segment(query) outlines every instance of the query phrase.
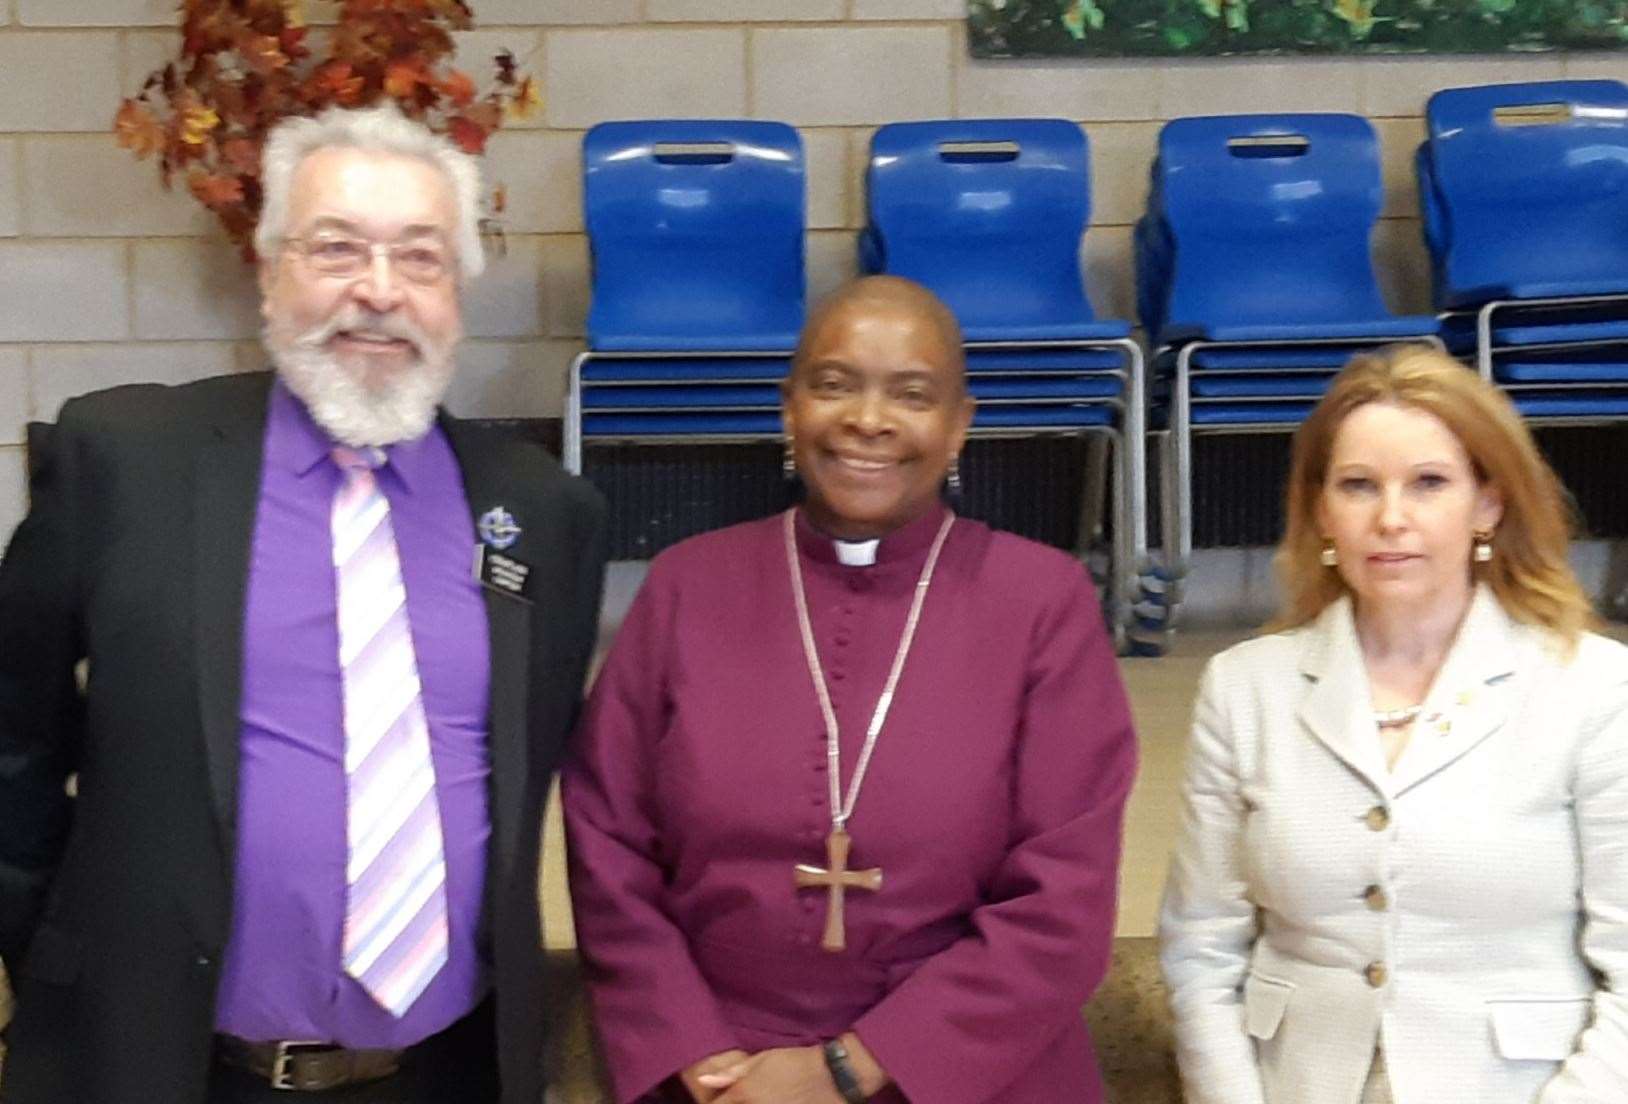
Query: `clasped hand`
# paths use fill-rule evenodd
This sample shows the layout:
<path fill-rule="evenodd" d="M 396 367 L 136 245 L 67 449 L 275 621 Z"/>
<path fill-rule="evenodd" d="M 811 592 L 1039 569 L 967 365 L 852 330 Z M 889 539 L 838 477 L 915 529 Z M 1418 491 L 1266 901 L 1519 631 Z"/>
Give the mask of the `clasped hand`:
<path fill-rule="evenodd" d="M 698 1104 L 845 1104 L 829 1074 L 821 1048 L 809 1046 L 766 1050 L 752 1055 L 740 1050 L 727 1051 L 704 1060 L 685 1071 L 681 1079 Z"/>

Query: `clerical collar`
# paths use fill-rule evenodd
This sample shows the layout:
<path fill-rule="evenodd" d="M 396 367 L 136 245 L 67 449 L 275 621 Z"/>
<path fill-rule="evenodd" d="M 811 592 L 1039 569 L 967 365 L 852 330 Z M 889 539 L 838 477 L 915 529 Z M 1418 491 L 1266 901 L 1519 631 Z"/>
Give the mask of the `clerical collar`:
<path fill-rule="evenodd" d="M 875 565 L 880 538 L 861 541 L 846 541 L 838 539 L 833 542 L 838 561 L 847 567 L 866 567 Z"/>
<path fill-rule="evenodd" d="M 843 546 L 870 546 L 869 553 L 863 565 L 875 571 L 886 571 L 893 567 L 903 569 L 919 567 L 931 545 L 947 509 L 943 504 L 936 504 L 921 516 L 873 541 L 851 542 L 839 541 L 811 524 L 804 510 L 798 509 L 795 528 L 799 551 L 811 562 L 839 567 L 853 564 L 844 554 L 848 551 Z"/>

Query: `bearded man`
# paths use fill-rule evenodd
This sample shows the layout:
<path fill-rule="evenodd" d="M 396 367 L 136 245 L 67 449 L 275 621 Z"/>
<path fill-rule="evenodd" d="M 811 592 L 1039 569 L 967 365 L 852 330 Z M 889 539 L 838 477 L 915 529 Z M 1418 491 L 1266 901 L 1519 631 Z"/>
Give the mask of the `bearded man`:
<path fill-rule="evenodd" d="M 439 412 L 461 334 L 459 289 L 482 269 L 475 162 L 391 107 L 286 121 L 266 143 L 259 279 L 272 373 L 104 391 L 68 402 L 37 461 L 30 510 L 0 566 L 0 955 L 18 992 L 0 1098 L 12 1104 L 207 1104 L 287 1099 L 536 1103 L 544 1091 L 538 856 L 543 803 L 594 642 L 605 554 L 602 501 L 532 443 Z"/>

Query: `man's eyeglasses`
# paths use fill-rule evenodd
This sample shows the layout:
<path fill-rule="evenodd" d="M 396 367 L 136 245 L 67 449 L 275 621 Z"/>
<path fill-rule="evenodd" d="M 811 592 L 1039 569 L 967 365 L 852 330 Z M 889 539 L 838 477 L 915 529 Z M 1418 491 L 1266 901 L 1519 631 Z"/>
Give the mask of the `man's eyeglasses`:
<path fill-rule="evenodd" d="M 447 247 L 436 241 L 416 241 L 400 243 L 383 243 L 345 236 L 320 235 L 311 237 L 285 239 L 284 246 L 298 252 L 313 269 L 323 274 L 344 278 L 358 278 L 372 265 L 374 257 L 383 252 L 388 258 L 394 272 L 404 280 L 417 284 L 433 284 L 442 280 L 452 268 L 453 260 Z"/>

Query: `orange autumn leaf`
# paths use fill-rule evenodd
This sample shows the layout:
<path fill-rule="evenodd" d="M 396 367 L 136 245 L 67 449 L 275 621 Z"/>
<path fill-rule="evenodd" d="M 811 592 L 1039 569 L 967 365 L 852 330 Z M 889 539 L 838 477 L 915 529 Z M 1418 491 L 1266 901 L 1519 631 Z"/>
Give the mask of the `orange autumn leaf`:
<path fill-rule="evenodd" d="M 223 125 L 244 129 L 253 129 L 259 118 L 254 99 L 262 94 L 260 90 L 228 84 L 218 86 L 212 107 L 221 115 Z"/>
<path fill-rule="evenodd" d="M 359 102 L 365 83 L 362 77 L 354 76 L 351 64 L 343 62 L 331 62 L 318 71 L 313 81 L 316 94 L 342 106 L 352 106 Z"/>
<path fill-rule="evenodd" d="M 393 100 L 407 116 L 444 133 L 470 153 L 482 152 L 493 134 L 510 120 L 532 114 L 541 98 L 534 83 L 525 83 L 512 52 L 499 52 L 495 88 L 483 95 L 470 73 L 456 67 L 454 34 L 474 25 L 470 0 L 322 0 L 325 17 L 320 28 L 308 27 L 310 0 L 165 0 L 180 11 L 177 54 L 147 77 L 140 95 L 119 104 L 114 127 L 117 142 L 140 156 L 155 156 L 161 181 L 183 183 L 248 253 L 263 200 L 259 151 L 269 130 L 290 116 L 313 116 L 330 107 L 357 107 Z M 501 190 L 492 198 L 499 213 L 508 203 Z"/>
<path fill-rule="evenodd" d="M 422 65 L 412 62 L 396 61 L 387 66 L 384 81 L 384 92 L 395 99 L 406 99 L 412 96 L 418 87 L 424 80 L 424 71 Z"/>
<path fill-rule="evenodd" d="M 496 103 L 487 100 L 473 104 L 463 112 L 462 116 L 481 129 L 488 132 L 498 129 L 502 123 L 502 108 Z"/>
<path fill-rule="evenodd" d="M 164 131 L 162 125 L 147 107 L 134 99 L 124 99 L 115 119 L 115 132 L 119 146 L 131 150 L 141 159 L 161 149 L 164 143 Z"/>
<path fill-rule="evenodd" d="M 522 120 L 530 118 L 542 104 L 542 97 L 540 89 L 532 78 L 527 76 L 520 83 L 506 109 L 508 116 L 513 119 Z"/>
<path fill-rule="evenodd" d="M 216 111 L 206 106 L 191 106 L 182 114 L 180 122 L 180 137 L 183 144 L 195 146 L 204 144 L 208 139 L 209 135 L 220 122 L 220 117 Z"/>
<path fill-rule="evenodd" d="M 207 48 L 213 40 L 221 38 L 225 33 L 229 19 L 236 19 L 233 14 L 219 8 L 209 9 L 203 5 L 193 4 L 187 10 L 183 27 L 183 54 L 197 54 Z"/>
<path fill-rule="evenodd" d="M 476 87 L 472 79 L 463 71 L 454 69 L 438 83 L 441 92 L 450 98 L 455 106 L 463 108 L 472 103 L 477 93 Z"/>
<path fill-rule="evenodd" d="M 253 175 L 257 173 L 260 163 L 260 150 L 255 142 L 244 138 L 233 138 L 224 143 L 221 148 L 221 158 L 234 172 L 244 175 Z"/>
<path fill-rule="evenodd" d="M 212 209 L 223 208 L 241 202 L 245 196 L 241 180 L 234 176 L 226 176 L 198 171 L 188 174 L 188 186 L 191 193 L 206 206 Z"/>
<path fill-rule="evenodd" d="M 463 151 L 472 155 L 478 155 L 484 151 L 488 135 L 487 130 L 463 114 L 450 119 L 448 126 L 448 134 Z"/>
<path fill-rule="evenodd" d="M 262 76 L 267 76 L 288 65 L 290 60 L 283 52 L 281 39 L 276 36 L 250 34 L 239 43 L 238 52 L 248 67 Z"/>

